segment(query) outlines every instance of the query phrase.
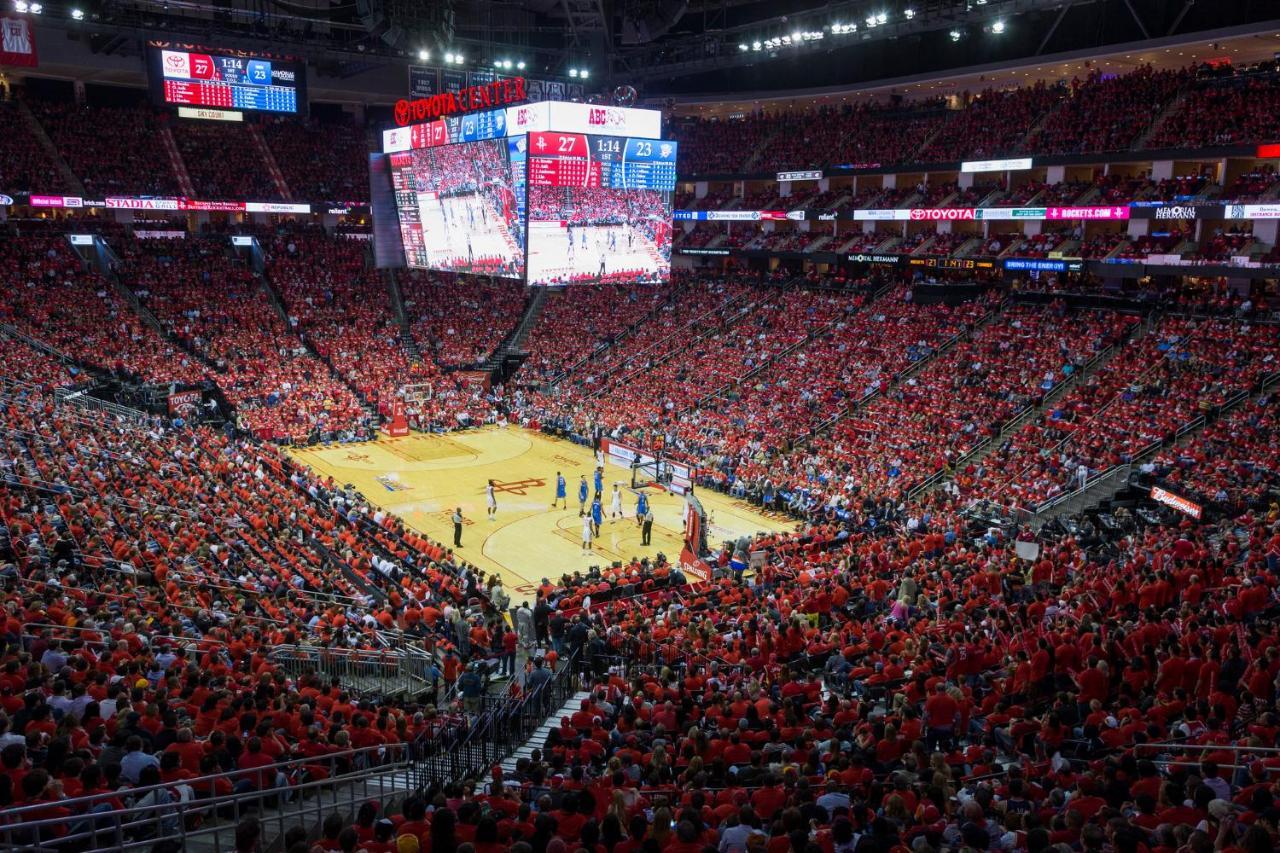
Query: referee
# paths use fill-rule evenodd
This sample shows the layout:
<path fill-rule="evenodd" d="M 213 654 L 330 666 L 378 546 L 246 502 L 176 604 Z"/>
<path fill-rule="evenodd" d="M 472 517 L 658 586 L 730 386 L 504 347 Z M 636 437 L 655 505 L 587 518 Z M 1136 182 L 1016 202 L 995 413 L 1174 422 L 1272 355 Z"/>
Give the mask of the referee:
<path fill-rule="evenodd" d="M 463 515 L 460 507 L 457 507 L 452 516 L 452 520 L 454 527 L 454 546 L 459 549 L 463 547 L 461 541 L 463 522 Z"/>

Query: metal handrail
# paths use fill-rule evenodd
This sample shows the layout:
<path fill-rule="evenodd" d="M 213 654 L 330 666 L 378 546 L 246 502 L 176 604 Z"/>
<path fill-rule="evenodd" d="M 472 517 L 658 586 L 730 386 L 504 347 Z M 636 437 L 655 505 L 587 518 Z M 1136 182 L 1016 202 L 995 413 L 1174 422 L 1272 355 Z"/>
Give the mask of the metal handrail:
<path fill-rule="evenodd" d="M 194 836 L 212 835 L 215 851 L 222 846 L 218 834 L 234 827 L 245 814 L 260 812 L 263 799 L 275 795 L 297 795 L 305 802 L 309 793 L 321 795 L 312 798 L 316 820 L 339 805 L 369 799 L 368 784 L 373 778 L 403 773 L 407 783 L 412 784 L 414 770 L 408 761 L 372 765 L 368 768 L 279 788 L 264 789 L 149 805 L 136 805 L 138 799 L 182 785 L 225 778 L 227 774 L 76 799 L 24 806 L 8 810 L 6 817 L 91 801 L 101 806 L 105 800 L 126 795 L 134 798 L 135 805 L 104 812 L 34 819 L 18 823 L 0 824 L 0 837 L 3 849 L 29 849 L 44 836 L 56 835 L 62 828 L 71 830 L 56 838 L 59 849 L 73 848 L 82 853 L 149 848 L 164 840 L 179 841 L 185 849 Z M 194 830 L 186 829 L 189 816 L 224 814 L 230 809 L 232 822 L 213 822 Z M 264 818 L 268 822 L 278 822 L 282 835 L 285 821 L 296 824 L 302 813 L 280 810 Z M 336 757 L 377 751 L 377 746 L 307 761 L 314 765 Z M 279 764 L 257 769 L 231 772 L 248 775 L 279 771 Z M 357 785 L 340 798 L 338 788 L 347 784 Z M 322 793 L 327 789 L 331 794 L 327 808 Z"/>

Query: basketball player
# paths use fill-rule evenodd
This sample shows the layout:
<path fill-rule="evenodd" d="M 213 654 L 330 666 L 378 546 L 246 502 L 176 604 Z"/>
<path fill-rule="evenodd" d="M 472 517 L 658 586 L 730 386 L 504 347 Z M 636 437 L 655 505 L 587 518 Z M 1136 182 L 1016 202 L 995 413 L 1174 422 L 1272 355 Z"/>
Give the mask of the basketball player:
<path fill-rule="evenodd" d="M 602 499 L 603 493 L 603 467 L 597 466 L 595 470 L 593 478 L 594 482 L 594 497 L 598 500 Z"/>
<path fill-rule="evenodd" d="M 495 491 L 495 480 L 489 479 L 486 486 L 486 496 L 488 512 L 488 517 L 490 521 L 496 520 L 496 513 L 497 507 Z"/>
<path fill-rule="evenodd" d="M 593 533 L 597 538 L 600 534 L 600 529 L 603 519 L 603 511 L 600 497 L 598 495 L 593 499 L 590 511 L 593 527 Z"/>
<path fill-rule="evenodd" d="M 580 476 L 580 482 L 578 490 L 578 494 L 580 505 L 580 516 L 584 515 L 586 511 L 586 506 L 589 492 L 588 485 L 585 474 Z"/>
<path fill-rule="evenodd" d="M 613 486 L 611 501 L 610 519 L 620 519 L 624 517 L 621 491 L 619 485 L 616 481 Z"/>
<path fill-rule="evenodd" d="M 582 518 L 582 547 L 584 555 L 592 552 L 593 525 L 591 516 L 584 514 Z"/>
<path fill-rule="evenodd" d="M 556 474 L 556 487 L 555 496 L 553 500 L 552 506 L 553 510 L 561 500 L 565 502 L 563 508 L 567 510 L 567 493 L 566 482 L 560 471 Z"/>

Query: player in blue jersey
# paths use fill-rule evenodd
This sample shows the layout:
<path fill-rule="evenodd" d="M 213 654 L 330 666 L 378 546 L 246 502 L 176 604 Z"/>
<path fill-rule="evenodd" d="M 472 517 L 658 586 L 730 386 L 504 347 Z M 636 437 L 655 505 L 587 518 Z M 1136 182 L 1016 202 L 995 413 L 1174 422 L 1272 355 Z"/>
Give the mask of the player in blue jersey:
<path fill-rule="evenodd" d="M 580 504 L 580 516 L 585 515 L 587 501 L 589 493 L 589 489 L 585 474 L 580 476 L 580 482 L 578 490 L 578 496 Z"/>
<path fill-rule="evenodd" d="M 603 468 L 597 465 L 594 475 L 594 489 L 595 497 L 598 501 L 602 497 L 603 491 Z"/>
<path fill-rule="evenodd" d="M 555 496 L 553 500 L 552 507 L 554 509 L 560 501 L 564 501 L 564 509 L 567 509 L 567 495 L 566 482 L 560 471 L 556 474 L 556 485 Z"/>
<path fill-rule="evenodd" d="M 603 510 L 600 498 L 598 495 L 592 502 L 590 512 L 593 528 L 594 535 L 598 538 L 600 534 L 600 529 L 603 518 Z"/>
<path fill-rule="evenodd" d="M 642 517 L 649 512 L 649 501 L 646 494 L 644 492 L 640 492 L 637 501 L 636 510 L 636 514 L 638 518 Z"/>

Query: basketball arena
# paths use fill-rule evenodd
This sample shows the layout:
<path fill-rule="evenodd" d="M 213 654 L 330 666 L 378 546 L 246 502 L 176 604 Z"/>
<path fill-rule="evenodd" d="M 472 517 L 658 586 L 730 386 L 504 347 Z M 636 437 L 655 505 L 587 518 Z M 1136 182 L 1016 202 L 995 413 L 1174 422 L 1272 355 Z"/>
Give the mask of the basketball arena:
<path fill-rule="evenodd" d="M 63 853 L 1269 853 L 1280 844 L 1280 20 L 1276 4 L 1230 0 L 542 0 L 316 3 L 0 0 L 0 850 Z"/>

